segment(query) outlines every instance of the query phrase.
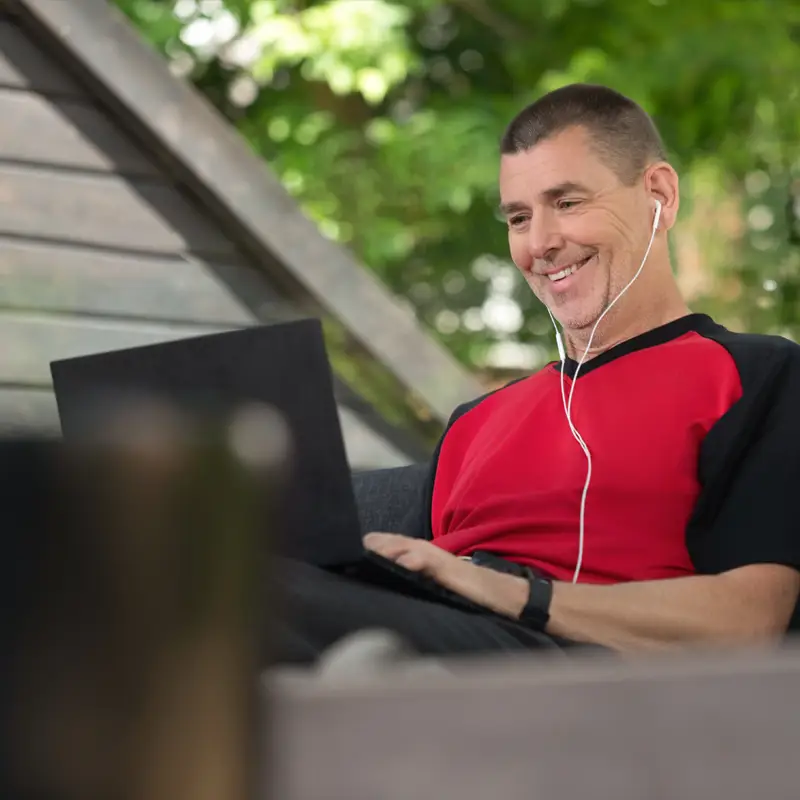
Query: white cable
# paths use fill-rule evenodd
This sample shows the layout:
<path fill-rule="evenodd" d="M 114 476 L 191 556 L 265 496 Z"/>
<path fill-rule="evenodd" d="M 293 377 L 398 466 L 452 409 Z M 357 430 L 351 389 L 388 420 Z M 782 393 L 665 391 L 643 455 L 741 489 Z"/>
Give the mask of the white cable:
<path fill-rule="evenodd" d="M 547 308 L 556 333 L 556 341 L 561 359 L 560 381 L 562 400 L 567 421 L 572 434 L 586 456 L 587 462 L 587 474 L 581 498 L 579 524 L 579 535 L 578 556 L 572 582 L 577 583 L 582 568 L 585 542 L 585 516 L 586 502 L 592 474 L 592 460 L 590 450 L 570 418 L 574 392 L 580 370 L 589 352 L 597 328 L 605 316 L 625 293 L 640 275 L 647 260 L 656 236 L 662 208 L 661 203 L 656 199 L 656 208 L 651 236 L 640 266 L 632 278 L 597 319 L 593 327 L 585 349 L 573 376 L 568 401 L 565 393 L 564 378 L 566 355 L 562 337 L 552 312 Z"/>

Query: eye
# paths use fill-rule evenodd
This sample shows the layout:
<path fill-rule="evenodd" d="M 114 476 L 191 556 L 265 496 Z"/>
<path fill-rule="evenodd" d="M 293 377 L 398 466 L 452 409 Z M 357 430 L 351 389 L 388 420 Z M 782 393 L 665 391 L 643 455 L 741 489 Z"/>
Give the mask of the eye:
<path fill-rule="evenodd" d="M 569 210 L 577 206 L 582 202 L 578 199 L 562 199 L 557 202 L 557 208 L 560 210 Z"/>
<path fill-rule="evenodd" d="M 508 219 L 508 224 L 510 228 L 517 228 L 525 224 L 527 220 L 527 216 L 519 214 L 521 215 L 516 215 Z"/>

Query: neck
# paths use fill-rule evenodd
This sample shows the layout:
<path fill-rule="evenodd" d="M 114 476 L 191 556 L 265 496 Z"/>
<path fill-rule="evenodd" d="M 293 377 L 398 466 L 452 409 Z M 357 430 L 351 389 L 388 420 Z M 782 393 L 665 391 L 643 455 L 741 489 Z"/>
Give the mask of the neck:
<path fill-rule="evenodd" d="M 690 311 L 673 281 L 670 286 L 665 293 L 663 289 L 659 292 L 647 291 L 648 296 L 656 298 L 649 303 L 640 301 L 629 306 L 621 300 L 619 310 L 615 307 L 599 324 L 592 339 L 591 346 L 583 361 L 587 361 L 623 342 L 687 315 Z M 565 341 L 568 356 L 576 361 L 583 358 L 594 324 L 584 329 L 576 330 L 565 330 Z"/>

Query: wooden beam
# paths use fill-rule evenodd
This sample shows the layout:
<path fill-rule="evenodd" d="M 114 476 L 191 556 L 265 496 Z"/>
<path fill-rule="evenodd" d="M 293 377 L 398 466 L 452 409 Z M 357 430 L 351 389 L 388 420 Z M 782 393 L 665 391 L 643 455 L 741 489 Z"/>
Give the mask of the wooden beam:
<path fill-rule="evenodd" d="M 0 86 L 7 87 L 22 88 L 47 95 L 77 98 L 86 98 L 86 93 L 69 75 L 53 66 L 52 62 L 22 34 L 18 26 L 12 21 L 0 19 Z"/>
<path fill-rule="evenodd" d="M 199 192 L 205 192 L 259 257 L 263 267 L 280 273 L 345 324 L 361 344 L 429 405 L 441 420 L 448 416 L 456 404 L 482 393 L 481 387 L 446 350 L 421 329 L 410 310 L 392 297 L 375 276 L 363 269 L 346 249 L 322 237 L 262 161 L 254 155 L 239 134 L 197 92 L 173 77 L 164 61 L 143 42 L 124 17 L 103 0 L 82 0 L 74 3 L 61 0 L 15 0 L 33 24 L 83 70 L 109 103 L 113 103 L 140 126 L 140 134 L 149 140 L 182 175 L 189 176 Z"/>

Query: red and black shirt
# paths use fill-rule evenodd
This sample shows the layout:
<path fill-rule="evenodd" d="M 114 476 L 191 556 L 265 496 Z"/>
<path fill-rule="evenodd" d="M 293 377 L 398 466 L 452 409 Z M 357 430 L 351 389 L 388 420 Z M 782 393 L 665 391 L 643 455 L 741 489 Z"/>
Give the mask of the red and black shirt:
<path fill-rule="evenodd" d="M 586 501 L 584 553 L 580 581 L 600 583 L 661 579 L 700 573 L 716 573 L 753 563 L 800 564 L 800 346 L 779 337 L 731 333 L 705 315 L 689 315 L 618 345 L 581 366 L 574 394 L 571 419 L 592 453 L 592 478 Z M 422 517 L 416 524 L 442 548 L 462 556 L 481 549 L 527 565 L 556 579 L 571 580 L 578 558 L 580 505 L 588 461 L 568 428 L 561 395 L 561 364 L 552 364 L 537 373 L 457 408 L 435 452 Z M 577 364 L 568 359 L 564 366 L 565 391 L 569 393 Z"/>

